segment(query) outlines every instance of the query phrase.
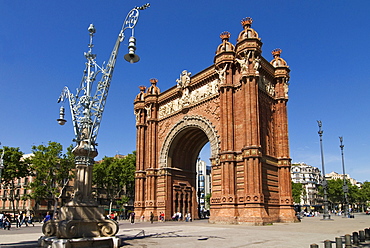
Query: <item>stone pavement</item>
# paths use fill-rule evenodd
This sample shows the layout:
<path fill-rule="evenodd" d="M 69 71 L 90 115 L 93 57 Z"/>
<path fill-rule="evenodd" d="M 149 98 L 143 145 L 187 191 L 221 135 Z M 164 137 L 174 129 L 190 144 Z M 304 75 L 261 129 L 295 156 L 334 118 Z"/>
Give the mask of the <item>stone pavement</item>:
<path fill-rule="evenodd" d="M 355 219 L 343 218 L 340 216 L 331 216 L 333 220 L 321 220 L 321 217 L 304 217 L 300 223 L 274 223 L 273 225 L 259 226 L 229 225 L 209 224 L 206 220 L 202 220 L 190 222 L 177 222 L 171 221 L 163 223 L 155 222 L 152 224 L 145 222 L 140 222 L 132 225 L 126 221 L 121 221 L 118 236 L 122 238 L 124 246 L 133 247 L 159 247 L 163 248 L 172 247 L 222 247 L 239 248 L 243 247 L 300 248 L 309 248 L 311 244 L 315 243 L 324 248 L 323 241 L 328 239 L 334 241 L 336 237 L 344 236 L 353 232 L 370 228 L 370 215 L 360 214 L 355 214 Z M 37 224 L 33 227 L 12 228 L 10 231 L 6 230 L 0 230 L 0 248 L 23 247 L 37 247 L 37 239 L 42 235 L 41 230 L 41 224 Z"/>

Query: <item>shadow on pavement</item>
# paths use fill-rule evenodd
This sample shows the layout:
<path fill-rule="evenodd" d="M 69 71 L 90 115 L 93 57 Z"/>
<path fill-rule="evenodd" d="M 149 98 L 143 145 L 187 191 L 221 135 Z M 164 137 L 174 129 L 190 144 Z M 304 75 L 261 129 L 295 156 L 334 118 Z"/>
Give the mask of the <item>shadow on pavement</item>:
<path fill-rule="evenodd" d="M 22 241 L 24 242 L 10 243 L 4 244 L 0 244 L 0 248 L 34 248 L 39 247 L 38 245 L 38 241 Z"/>
<path fill-rule="evenodd" d="M 135 235 L 130 235 L 132 236 L 124 235 L 117 235 L 117 237 L 121 238 L 123 247 L 125 245 L 130 245 L 127 243 L 125 243 L 125 240 L 136 240 L 148 238 L 176 238 L 181 237 L 188 238 L 196 238 L 199 240 L 218 239 L 225 239 L 222 237 L 215 236 L 195 235 L 185 235 L 181 234 L 182 230 L 167 232 L 159 233 L 147 234 L 146 235 L 145 230 L 141 230 Z"/>

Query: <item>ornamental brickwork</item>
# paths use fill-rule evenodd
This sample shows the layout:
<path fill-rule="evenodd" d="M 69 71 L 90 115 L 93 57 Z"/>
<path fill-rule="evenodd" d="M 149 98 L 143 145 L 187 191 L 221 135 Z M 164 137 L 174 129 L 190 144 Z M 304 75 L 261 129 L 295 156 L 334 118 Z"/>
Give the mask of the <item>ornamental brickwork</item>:
<path fill-rule="evenodd" d="M 243 28 L 238 37 L 235 46 L 229 41 L 230 33 L 224 32 L 220 35 L 222 42 L 217 48 L 213 65 L 194 75 L 185 70 L 181 72 L 175 86 L 161 93 L 157 85 L 158 80 L 151 79 L 151 86 L 147 89 L 143 85 L 134 101 L 137 132 L 137 163 L 135 197 L 135 208 L 136 216 L 145 216 L 148 221 L 151 211 L 157 216 L 164 211 L 166 219 L 170 219 L 174 212 L 191 213 L 192 218 L 198 218 L 198 208 L 196 186 L 196 164 L 199 153 L 206 143 L 210 142 L 212 173 L 212 192 L 209 222 L 214 223 L 252 224 L 257 225 L 274 222 L 291 222 L 296 220 L 292 203 L 290 172 L 291 160 L 289 154 L 287 107 L 288 96 L 289 66 L 280 56 L 281 50 L 276 48 L 272 53 L 274 57 L 269 63 L 261 54 L 262 42 L 255 30 L 251 28 L 252 18 L 244 18 L 242 22 Z"/>

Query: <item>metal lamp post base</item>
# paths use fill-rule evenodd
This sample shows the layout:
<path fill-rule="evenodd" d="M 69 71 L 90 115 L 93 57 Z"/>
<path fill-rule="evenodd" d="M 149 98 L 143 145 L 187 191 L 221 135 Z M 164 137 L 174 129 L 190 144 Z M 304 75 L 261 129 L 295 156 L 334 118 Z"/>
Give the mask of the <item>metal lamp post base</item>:
<path fill-rule="evenodd" d="M 323 218 L 320 220 L 334 220 L 332 219 L 331 218 L 330 214 L 323 214 Z"/>
<path fill-rule="evenodd" d="M 103 209 L 96 206 L 66 206 L 61 208 L 60 220 L 52 220 L 48 221 L 43 225 L 42 230 L 46 237 L 55 237 L 61 239 L 90 238 L 97 237 L 112 237 L 117 233 L 119 229 L 118 224 L 114 221 L 105 219 L 103 215 Z"/>

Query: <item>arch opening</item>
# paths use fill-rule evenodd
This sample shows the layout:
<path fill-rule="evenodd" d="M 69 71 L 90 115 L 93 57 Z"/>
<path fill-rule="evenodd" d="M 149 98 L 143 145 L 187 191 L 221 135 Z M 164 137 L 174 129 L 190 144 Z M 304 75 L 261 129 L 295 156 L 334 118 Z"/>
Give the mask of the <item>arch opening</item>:
<path fill-rule="evenodd" d="M 191 118 L 190 124 L 188 117 L 181 121 L 170 131 L 164 146 L 161 155 L 161 161 L 165 161 L 161 166 L 171 170 L 170 184 L 172 188 L 172 199 L 169 199 L 172 204 L 171 209 L 173 213 L 181 213 L 180 215 L 186 217 L 189 213 L 192 218 L 197 218 L 209 216 L 209 212 L 206 208 L 206 201 L 205 203 L 206 193 L 210 192 L 211 179 L 210 178 L 210 158 L 218 156 L 215 152 L 219 150 L 218 143 L 218 138 L 214 129 L 207 121 L 200 117 Z M 204 161 L 200 160 L 201 151 L 205 147 L 208 155 L 203 151 Z"/>

